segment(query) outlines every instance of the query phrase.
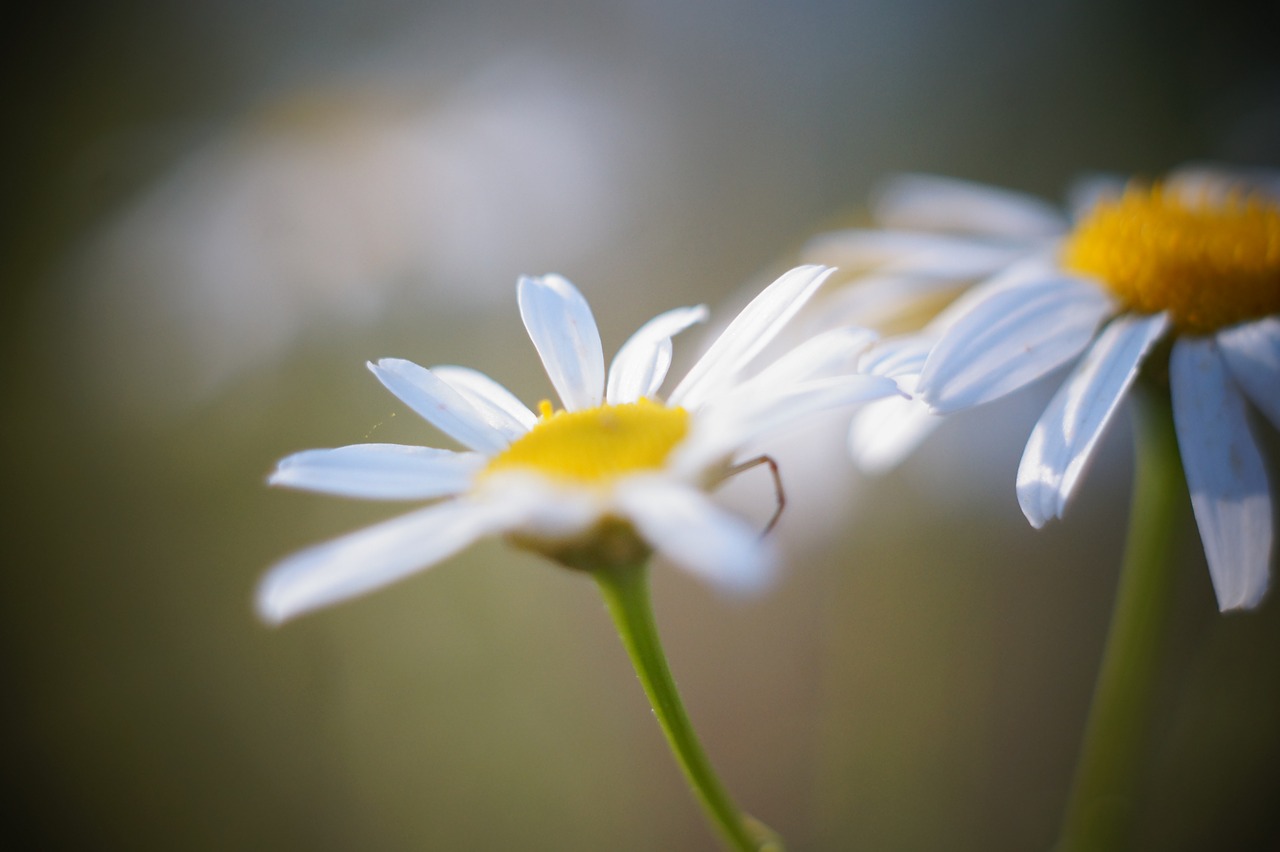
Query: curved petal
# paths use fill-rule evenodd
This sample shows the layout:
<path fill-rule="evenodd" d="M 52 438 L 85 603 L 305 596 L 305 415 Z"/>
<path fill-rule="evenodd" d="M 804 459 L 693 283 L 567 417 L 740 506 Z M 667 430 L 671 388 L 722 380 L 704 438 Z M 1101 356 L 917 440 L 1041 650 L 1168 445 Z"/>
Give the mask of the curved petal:
<path fill-rule="evenodd" d="M 586 300 L 570 282 L 558 275 L 548 275 L 537 278 L 521 277 L 518 286 L 518 303 L 524 324 L 551 381 L 567 410 L 579 410 L 599 406 L 603 400 L 604 380 L 604 358 L 598 329 Z"/>
<path fill-rule="evenodd" d="M 923 333 L 891 338 L 877 343 L 862 356 L 857 364 L 859 372 L 895 377 L 909 375 L 913 376 L 912 387 L 908 392 L 913 392 L 920 372 L 931 350 L 936 343 L 936 337 Z"/>
<path fill-rule="evenodd" d="M 929 356 L 922 372 L 919 387 L 922 398 L 938 412 L 945 413 L 995 400 L 1034 381 L 1079 354 L 1084 349 L 1111 308 L 1111 302 L 1098 286 L 1086 280 L 1061 277 L 994 291 L 948 327 Z"/>
<path fill-rule="evenodd" d="M 1213 339 L 1182 338 L 1173 347 L 1170 364 L 1170 378 L 1175 426 L 1193 507 L 1220 610 L 1256 607 L 1268 587 L 1268 569 L 1273 538 L 1273 504 L 1265 466 L 1249 427 L 1244 399 L 1231 379 Z"/>
<path fill-rule="evenodd" d="M 968 237 L 917 231 L 851 229 L 821 234 L 811 239 L 802 250 L 802 256 L 838 268 L 847 274 L 865 270 L 951 280 L 981 278 L 995 273 L 1023 255 L 1027 249 L 1022 244 L 1012 245 Z"/>
<path fill-rule="evenodd" d="M 1280 317 L 1272 316 L 1224 330 L 1216 336 L 1223 355 L 1236 381 L 1250 399 L 1267 417 L 1276 429 L 1280 429 Z"/>
<path fill-rule="evenodd" d="M 850 326 L 833 329 L 817 334 L 780 356 L 760 372 L 734 389 L 731 393 L 775 393 L 803 381 L 830 375 L 837 371 L 850 371 L 857 359 L 877 338 L 876 332 L 860 327 Z"/>
<path fill-rule="evenodd" d="M 537 421 L 537 416 L 506 388 L 485 374 L 473 369 L 459 366 L 446 365 L 432 367 L 430 371 L 459 393 L 494 429 L 500 432 L 510 441 L 516 440 L 528 432 Z"/>
<path fill-rule="evenodd" d="M 616 496 L 620 508 L 632 522 L 643 539 L 659 553 L 677 565 L 725 589 L 735 592 L 755 592 L 766 586 L 771 579 L 777 560 L 773 544 L 744 520 L 716 506 L 703 494 L 695 489 L 655 477 L 644 477 L 622 483 Z"/>
<path fill-rule="evenodd" d="M 655 394 L 665 378 L 672 359 L 672 337 L 696 323 L 704 322 L 708 315 L 707 306 L 701 305 L 674 309 L 654 317 L 635 332 L 617 352 L 608 373 L 606 399 L 611 404 L 629 403 Z"/>
<path fill-rule="evenodd" d="M 1066 230 L 1067 225 L 1062 215 L 1055 207 L 1030 195 L 971 182 L 925 174 L 902 174 L 889 179 L 874 194 L 872 210 L 876 220 L 887 227 L 961 232 L 1028 240 L 1058 236 Z"/>
<path fill-rule="evenodd" d="M 508 437 L 498 430 L 455 389 L 425 368 L 404 359 L 385 358 L 367 365 L 383 385 L 418 414 L 443 432 L 471 449 L 490 455 L 502 451 L 509 443 Z"/>
<path fill-rule="evenodd" d="M 851 457 L 861 471 L 873 475 L 885 473 L 898 465 L 928 437 L 945 420 L 942 416 L 934 414 L 921 401 L 899 397 L 892 397 L 867 403 L 852 415 L 848 437 L 848 445 Z M 909 394 L 914 388 L 915 376 L 898 377 L 899 387 Z"/>
<path fill-rule="evenodd" d="M 348 497 L 371 499 L 430 499 L 459 493 L 467 489 L 486 461 L 483 455 L 472 453 L 458 453 L 449 450 L 393 444 L 360 444 L 331 449 L 315 449 L 295 453 L 279 461 L 268 482 L 272 484 Z"/>
<path fill-rule="evenodd" d="M 260 582 L 256 595 L 257 612 L 265 621 L 276 624 L 306 612 L 369 592 L 447 559 L 481 537 L 504 529 L 504 514 L 487 505 L 461 500 L 437 504 L 301 551 L 275 565 Z"/>
<path fill-rule="evenodd" d="M 743 367 L 772 340 L 834 270 L 819 266 L 800 266 L 784 274 L 765 289 L 742 310 L 672 392 L 669 403 L 693 409 L 730 383 Z"/>
<path fill-rule="evenodd" d="M 1163 335 L 1169 324 L 1167 315 L 1163 313 L 1147 317 L 1124 316 L 1115 320 L 1106 327 L 1068 379 L 1055 395 L 1032 431 L 1018 470 L 1016 484 L 1018 501 L 1029 522 L 1038 529 L 1051 519 L 1061 517 L 1104 431 L 1139 371 L 1140 364 L 1153 344 Z"/>
<path fill-rule="evenodd" d="M 704 411 L 695 422 L 692 434 L 677 450 L 671 464 L 672 469 L 682 476 L 694 476 L 707 465 L 729 456 L 751 441 L 820 413 L 900 395 L 898 384 L 891 378 L 858 374 L 813 380 L 765 393 L 759 392 L 747 385 L 718 400 Z"/>

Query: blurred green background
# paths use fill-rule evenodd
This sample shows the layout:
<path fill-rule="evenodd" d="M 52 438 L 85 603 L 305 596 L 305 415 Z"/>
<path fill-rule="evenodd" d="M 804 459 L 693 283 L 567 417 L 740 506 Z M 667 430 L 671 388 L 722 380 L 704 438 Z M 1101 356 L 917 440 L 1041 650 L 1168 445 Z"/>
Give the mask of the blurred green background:
<path fill-rule="evenodd" d="M 5 688 L 3 838 L 10 849 L 362 849 L 709 850 L 718 848 L 667 751 L 591 582 L 492 542 L 387 590 L 272 630 L 252 616 L 251 591 L 266 566 L 295 549 L 401 510 L 264 488 L 273 460 L 297 449 L 376 440 L 432 444 L 442 440 L 378 386 L 361 362 L 383 356 L 480 367 L 533 403 L 548 391 L 515 310 L 515 276 L 557 270 L 577 282 L 594 306 L 609 352 L 652 313 L 705 301 L 721 316 L 793 258 L 806 236 L 858 214 L 875 181 L 898 170 L 939 172 L 1059 197 L 1074 174 L 1091 169 L 1152 174 L 1200 158 L 1273 166 L 1280 162 L 1280 17 L 1274 4 L 1165 2 L 673 2 L 179 2 L 173 0 L 6 10 L 3 271 L 3 468 L 8 486 L 0 631 Z M 754 601 L 730 601 L 663 564 L 655 570 L 657 616 L 693 719 L 732 793 L 800 850 L 1036 850 L 1052 845 L 1100 653 L 1122 544 L 1130 466 L 1126 427 L 1116 429 L 1065 522 L 1032 532 L 1015 507 L 1012 474 L 1045 390 L 957 417 L 895 474 L 861 479 L 844 458 L 836 421 L 779 445 L 791 503 L 778 531 L 789 562 L 774 591 Z M 1256 613 L 1218 615 L 1188 508 L 1179 580 L 1135 849 L 1280 849 L 1280 611 L 1273 596 Z M 768 479 L 750 474 L 726 488 L 726 500 L 761 519 L 769 513 Z M 677 371 L 698 349 L 693 333 L 677 347 Z"/>

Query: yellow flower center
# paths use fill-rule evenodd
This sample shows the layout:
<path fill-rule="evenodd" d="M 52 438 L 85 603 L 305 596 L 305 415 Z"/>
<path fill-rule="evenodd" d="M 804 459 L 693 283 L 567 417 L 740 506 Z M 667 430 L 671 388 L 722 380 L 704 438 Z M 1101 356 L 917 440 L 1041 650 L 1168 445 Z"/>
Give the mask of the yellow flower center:
<path fill-rule="evenodd" d="M 1221 201 L 1190 201 L 1173 196 L 1157 185 L 1149 189 L 1131 186 L 1118 198 L 1100 202 L 1075 229 L 1064 247 L 1064 266 L 1102 281 L 1131 310 L 1147 314 L 1168 310 L 1177 328 L 1184 333 L 1201 334 L 1280 311 L 1280 206 L 1256 196 L 1234 194 Z"/>
<path fill-rule="evenodd" d="M 532 470 L 544 475 L 581 483 L 606 483 L 620 476 L 639 471 L 660 469 L 673 449 L 688 432 L 688 413 L 684 408 L 666 406 L 646 399 L 634 403 L 605 405 L 586 410 L 552 412 L 550 403 L 544 400 L 540 406 L 542 418 L 529 432 L 490 460 L 483 474 L 520 469 Z"/>

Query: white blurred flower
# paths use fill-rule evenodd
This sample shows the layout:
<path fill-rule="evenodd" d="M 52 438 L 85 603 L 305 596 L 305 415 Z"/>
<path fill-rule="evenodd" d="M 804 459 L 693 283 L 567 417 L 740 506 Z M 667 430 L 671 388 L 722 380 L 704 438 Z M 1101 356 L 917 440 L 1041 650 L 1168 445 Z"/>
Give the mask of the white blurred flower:
<path fill-rule="evenodd" d="M 431 299 L 455 309 L 496 304 L 501 291 L 487 285 L 532 262 L 580 263 L 619 239 L 635 208 L 624 203 L 636 163 L 631 155 L 662 133 L 657 122 L 613 102 L 596 84 L 548 61 L 531 61 L 491 69 L 448 87 L 426 85 L 408 74 L 354 84 L 306 88 L 267 102 L 190 152 L 101 228 L 80 253 L 76 274 L 85 290 L 81 339 L 93 377 L 121 404 L 176 408 L 207 398 L 229 380 L 280 357 L 308 328 L 369 323 L 404 299 Z"/>
<path fill-rule="evenodd" d="M 281 460 L 270 482 L 350 497 L 390 499 L 445 499 L 415 512 L 298 553 L 272 568 L 258 589 L 258 609 L 265 619 L 275 622 L 368 591 L 443 560 L 482 537 L 498 535 L 571 566 L 592 569 L 642 558 L 652 548 L 683 568 L 730 589 L 755 589 L 768 580 L 775 557 L 769 544 L 746 521 L 713 505 L 705 492 L 730 474 L 738 451 L 759 436 L 823 411 L 897 393 L 892 380 L 843 372 L 873 338 L 862 329 L 837 329 L 806 341 L 745 380 L 742 372 L 813 294 L 832 270 L 806 265 L 783 275 L 746 307 L 663 402 L 655 398 L 672 360 L 671 336 L 706 318 L 705 307 L 680 308 L 660 315 L 641 327 L 619 350 L 606 375 L 600 338 L 587 302 L 568 281 L 555 275 L 521 279 L 518 287 L 521 316 L 564 408 L 557 412 L 544 400 L 537 415 L 496 382 L 470 369 L 449 366 L 426 369 L 404 360 L 385 359 L 369 366 L 382 383 L 414 411 L 468 448 L 465 452 L 377 443 L 302 452 Z"/>
<path fill-rule="evenodd" d="M 1079 188 L 1074 226 L 1057 225 L 1037 202 L 975 187 L 912 178 L 905 186 L 906 208 L 933 214 L 935 225 L 964 226 L 966 238 L 924 233 L 889 265 L 911 270 L 940 288 L 984 278 L 930 322 L 921 335 L 884 343 L 900 354 L 898 371 L 934 413 L 948 413 L 998 399 L 1083 356 L 1034 428 L 1017 475 L 1017 496 L 1025 516 L 1037 528 L 1063 513 L 1106 428 L 1138 374 L 1161 342 L 1169 345 L 1168 378 L 1177 433 L 1193 505 L 1220 608 L 1254 607 L 1266 591 L 1272 542 L 1273 491 L 1246 412 L 1248 399 L 1280 429 L 1280 174 L 1186 168 L 1151 188 L 1096 179 Z M 876 244 L 874 232 L 854 235 L 863 252 Z M 879 248 L 888 256 L 902 234 L 889 234 Z M 994 245 L 997 251 L 979 263 L 974 258 Z M 1150 371 L 1162 374 L 1163 355 Z M 907 417 L 921 417 L 919 405 Z"/>

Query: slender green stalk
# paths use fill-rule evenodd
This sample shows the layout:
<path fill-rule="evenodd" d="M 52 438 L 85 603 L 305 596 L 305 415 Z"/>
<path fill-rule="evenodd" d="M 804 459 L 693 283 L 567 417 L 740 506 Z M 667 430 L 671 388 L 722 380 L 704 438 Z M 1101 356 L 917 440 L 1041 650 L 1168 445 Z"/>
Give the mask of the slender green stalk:
<path fill-rule="evenodd" d="M 601 588 L 616 626 L 655 714 L 686 777 L 707 812 L 731 848 L 747 852 L 782 852 L 782 845 L 775 835 L 761 824 L 743 815 L 733 803 L 715 774 L 694 732 L 665 659 L 653 616 L 646 565 L 641 562 L 592 572 Z"/>
<path fill-rule="evenodd" d="M 1127 544 L 1114 609 L 1079 760 L 1057 852 L 1106 852 L 1130 848 L 1134 803 L 1144 754 L 1163 634 L 1173 596 L 1174 576 L 1169 560 L 1178 512 L 1185 488 L 1167 394 L 1144 386 L 1133 389 L 1135 468 Z"/>

